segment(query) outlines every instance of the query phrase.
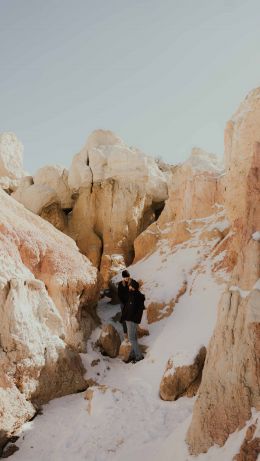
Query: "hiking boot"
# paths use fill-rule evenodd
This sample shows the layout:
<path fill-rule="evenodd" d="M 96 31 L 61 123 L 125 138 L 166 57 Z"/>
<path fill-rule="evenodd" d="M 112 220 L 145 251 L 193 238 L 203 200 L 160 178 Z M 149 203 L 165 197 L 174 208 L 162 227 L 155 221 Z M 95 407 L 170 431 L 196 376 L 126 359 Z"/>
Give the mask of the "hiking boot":
<path fill-rule="evenodd" d="M 137 359 L 136 358 L 132 360 L 132 363 L 136 363 L 144 359 L 144 356 L 141 357 Z"/>
<path fill-rule="evenodd" d="M 123 362 L 127 364 L 134 361 L 136 359 L 133 357 L 129 357 L 128 359 Z"/>

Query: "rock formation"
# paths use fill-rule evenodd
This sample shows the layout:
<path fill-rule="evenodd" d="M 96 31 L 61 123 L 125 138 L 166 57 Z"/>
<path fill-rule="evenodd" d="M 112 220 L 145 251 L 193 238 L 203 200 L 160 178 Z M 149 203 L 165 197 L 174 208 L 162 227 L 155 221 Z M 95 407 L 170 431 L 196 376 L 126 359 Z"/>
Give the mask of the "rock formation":
<path fill-rule="evenodd" d="M 217 323 L 209 347 L 198 397 L 194 409 L 192 422 L 187 435 L 187 441 L 193 454 L 207 451 L 209 447 L 215 443 L 223 445 L 229 434 L 242 427 L 250 417 L 252 407 L 260 410 L 260 308 L 260 243 L 259 239 L 260 217 L 260 88 L 250 93 L 227 125 L 225 136 L 225 157 L 226 169 L 224 197 L 234 236 L 227 249 L 235 254 L 235 265 L 230 283 L 222 297 L 219 304 Z"/>
<path fill-rule="evenodd" d="M 110 357 L 113 358 L 117 357 L 119 350 L 121 342 L 120 337 L 117 331 L 113 325 L 109 324 L 102 326 L 102 330 L 98 341 L 98 344 L 101 349 L 102 353 L 104 353 Z"/>
<path fill-rule="evenodd" d="M 164 238 L 170 239 L 173 245 L 179 244 L 190 238 L 191 234 L 188 230 L 190 220 L 204 218 L 214 213 L 218 209 L 217 206 L 223 203 L 223 196 L 222 192 L 223 188 L 223 166 L 220 160 L 215 155 L 207 153 L 201 149 L 194 148 L 189 159 L 181 165 L 173 167 L 169 175 L 168 184 L 169 197 L 161 214 L 156 223 L 151 224 L 134 242 L 135 254 L 135 262 L 141 259 L 155 249 L 157 242 Z"/>
<path fill-rule="evenodd" d="M 55 397 L 86 388 L 84 377 L 85 372 L 78 352 L 85 350 L 86 341 L 92 329 L 98 323 L 94 308 L 98 297 L 99 289 L 97 271 L 85 257 L 79 253 L 74 241 L 58 231 L 44 220 L 27 210 L 0 189 L 1 212 L 0 221 L 0 302 L 1 315 L 0 336 L 0 400 L 1 404 L 0 419 L 0 443 L 24 422 L 33 416 L 36 406 Z"/>
<path fill-rule="evenodd" d="M 11 179 L 18 179 L 24 176 L 23 165 L 23 146 L 14 133 L 7 132 L 0 134 L 0 177 L 7 177 Z"/>
<path fill-rule="evenodd" d="M 0 188 L 6 190 L 9 194 L 16 190 L 19 185 L 21 180 L 25 175 L 23 168 L 23 146 L 14 133 L 10 132 L 4 132 L 0 134 Z"/>
<path fill-rule="evenodd" d="M 137 149 L 126 146 L 120 138 L 110 131 L 98 130 L 92 133 L 83 149 L 73 159 L 69 170 L 56 166 L 47 166 L 40 169 L 33 177 L 23 182 L 12 195 L 27 208 L 50 222 L 60 230 L 69 235 L 75 240 L 79 248 L 100 271 L 103 276 L 105 287 L 114 274 L 131 263 L 134 257 L 134 249 L 133 244 L 136 237 L 158 217 L 168 196 L 166 177 L 153 158 L 145 155 Z"/>
<path fill-rule="evenodd" d="M 168 361 L 165 372 L 161 381 L 160 388 L 160 396 L 163 400 L 172 401 L 177 399 L 181 396 L 185 395 L 194 396 L 200 384 L 202 372 L 206 355 L 206 347 L 201 347 L 193 362 L 185 365 L 182 364 L 179 366 L 170 359 Z"/>
<path fill-rule="evenodd" d="M 75 196 L 78 195 L 69 220 L 68 233 L 74 238 L 82 252 L 88 256 L 95 266 L 99 267 L 106 284 L 118 269 L 131 263 L 134 256 L 133 241 L 150 223 L 154 221 L 162 208 L 167 197 L 167 185 L 165 177 L 158 167 L 154 159 L 145 155 L 136 149 L 127 147 L 123 142 L 111 132 L 99 130 L 92 133 L 82 151 L 74 157 L 69 173 L 68 182 Z"/>
<path fill-rule="evenodd" d="M 260 451 L 260 425 L 258 419 L 256 418 L 255 422 L 249 426 L 246 433 L 245 438 L 240 448 L 239 452 L 234 456 L 232 461 L 257 461 Z"/>

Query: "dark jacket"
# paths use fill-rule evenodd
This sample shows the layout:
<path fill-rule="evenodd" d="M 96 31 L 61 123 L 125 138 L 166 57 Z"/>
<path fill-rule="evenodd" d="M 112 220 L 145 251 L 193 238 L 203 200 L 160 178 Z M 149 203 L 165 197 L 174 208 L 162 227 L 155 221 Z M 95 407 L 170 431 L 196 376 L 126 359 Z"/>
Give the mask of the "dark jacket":
<path fill-rule="evenodd" d="M 120 281 L 118 285 L 118 296 L 121 303 L 125 305 L 127 303 L 129 295 L 129 289 L 128 285 L 123 283 L 123 281 Z"/>
<path fill-rule="evenodd" d="M 145 296 L 139 291 L 129 291 L 129 295 L 128 300 L 126 304 L 123 309 L 122 318 L 122 320 L 127 321 L 131 321 L 137 324 L 141 323 L 142 315 L 143 315 L 143 311 L 145 308 L 144 304 Z"/>

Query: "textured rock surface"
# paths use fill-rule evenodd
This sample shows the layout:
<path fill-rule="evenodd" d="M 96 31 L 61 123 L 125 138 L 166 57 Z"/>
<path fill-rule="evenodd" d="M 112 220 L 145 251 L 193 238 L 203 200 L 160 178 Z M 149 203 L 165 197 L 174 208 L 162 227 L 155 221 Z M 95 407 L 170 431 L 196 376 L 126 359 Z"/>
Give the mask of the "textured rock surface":
<path fill-rule="evenodd" d="M 135 253 L 135 262 L 141 259 L 154 250 L 159 240 L 164 238 L 168 238 L 175 245 L 182 243 L 189 239 L 191 235 L 188 229 L 190 220 L 195 219 L 204 218 L 210 215 L 216 211 L 218 205 L 223 203 L 223 176 L 223 167 L 221 162 L 215 155 L 206 153 L 201 149 L 192 149 L 191 157 L 181 165 L 173 167 L 168 174 L 168 189 L 169 197 L 161 214 L 156 223 L 151 224 L 142 234 L 137 237 L 134 243 Z"/>
<path fill-rule="evenodd" d="M 256 421 L 248 428 L 242 445 L 241 445 L 239 453 L 234 456 L 232 461 L 257 461 L 260 453 L 260 424 L 257 418 Z"/>
<path fill-rule="evenodd" d="M 24 205 L 28 209 L 36 214 L 38 214 L 48 221 L 61 231 L 65 231 L 67 227 L 67 212 L 71 211 L 73 204 L 72 193 L 68 185 L 68 171 L 64 168 L 54 165 L 56 166 L 46 166 L 38 170 L 34 176 L 35 177 L 24 177 L 15 189 L 12 195 L 15 199 Z"/>
<path fill-rule="evenodd" d="M 0 134 L 0 176 L 5 177 L 12 179 L 18 179 L 24 176 L 23 165 L 23 146 L 14 133 L 9 132 L 5 132 Z"/>
<path fill-rule="evenodd" d="M 27 210 L 4 192 L 0 190 L 1 209 L 0 224 L 0 304 L 1 315 L 0 336 L 0 399 L 3 404 L 0 412 L 1 442 L 26 420 L 34 414 L 35 410 L 32 403 L 37 405 L 52 398 L 85 388 L 84 371 L 78 351 L 85 349 L 85 341 L 96 322 L 94 308 L 98 295 L 97 271 L 84 256 L 80 254 L 73 240 L 58 231 L 51 225 Z"/>
<path fill-rule="evenodd" d="M 167 364 L 165 372 L 161 381 L 160 388 L 160 396 L 163 400 L 172 401 L 177 399 L 183 395 L 187 392 L 189 393 L 189 389 L 198 378 L 202 379 L 201 378 L 202 371 L 206 355 L 206 348 L 202 347 L 196 356 L 193 362 L 187 365 L 178 366 L 174 364 L 170 358 Z"/>
<path fill-rule="evenodd" d="M 136 237 L 158 217 L 168 196 L 168 190 L 166 176 L 159 168 L 155 160 L 135 148 L 129 147 L 111 131 L 97 130 L 90 135 L 86 144 L 79 154 L 74 156 L 69 171 L 57 166 L 46 166 L 37 171 L 31 182 L 24 182 L 13 192 L 13 197 L 27 208 L 47 220 L 57 228 L 72 237 L 76 242 L 81 252 L 87 256 L 96 267 L 100 268 L 106 286 L 113 275 L 131 263 L 134 257 L 134 249 L 133 244 Z M 10 190 L 10 184 L 5 180 L 4 188 Z"/>
<path fill-rule="evenodd" d="M 123 361 L 127 361 L 129 357 L 131 350 L 131 343 L 127 340 L 125 340 L 121 343 L 119 351 L 119 356 Z"/>
<path fill-rule="evenodd" d="M 260 287 L 259 283 L 260 273 L 260 241 L 253 236 L 260 228 L 260 108 L 260 88 L 250 93 L 227 126 L 225 142 L 226 152 L 225 202 L 232 224 L 232 230 L 235 236 L 228 250 L 236 255 L 234 259 L 236 263 L 229 288 L 223 295 L 219 305 L 217 323 L 209 347 L 198 397 L 194 409 L 192 422 L 187 435 L 187 440 L 192 453 L 204 452 L 215 443 L 223 445 L 229 434 L 242 427 L 251 415 L 251 408 L 260 409 L 260 386 L 259 382 L 260 370 Z"/>
<path fill-rule="evenodd" d="M 100 268 L 106 284 L 118 269 L 130 264 L 134 256 L 133 243 L 138 234 L 156 219 L 156 215 L 163 205 L 167 196 L 167 184 L 164 175 L 159 169 L 154 159 L 145 155 L 136 149 L 127 147 L 123 142 L 111 132 L 98 130 L 90 136 L 86 145 L 78 155 L 74 157 L 69 173 L 68 181 L 71 188 L 78 196 L 69 221 L 68 232 L 74 238 L 82 252 L 87 255 L 94 265 Z"/>
<path fill-rule="evenodd" d="M 31 184 L 33 185 L 21 184 L 17 189 L 12 195 L 16 200 L 22 204 L 29 210 L 36 214 L 41 214 L 44 208 L 48 207 L 53 204 L 60 204 L 59 200 L 55 190 L 46 185 L 41 185 Z"/>
<path fill-rule="evenodd" d="M 165 318 L 172 314 L 175 305 L 179 300 L 182 295 L 186 292 L 187 287 L 187 283 L 186 280 L 180 288 L 177 294 L 174 299 L 173 299 L 168 303 L 167 304 L 163 303 L 152 302 L 148 304 L 147 309 L 147 318 L 148 324 L 150 324 L 156 322 Z"/>
<path fill-rule="evenodd" d="M 68 185 L 68 171 L 64 168 L 57 165 L 49 165 L 39 169 L 35 174 L 33 178 L 34 184 L 39 185 L 45 185 L 54 190 L 56 193 L 61 205 L 61 209 L 71 209 L 73 202 L 71 197 L 72 193 Z"/>
<path fill-rule="evenodd" d="M 118 355 L 121 343 L 120 337 L 117 331 L 113 325 L 109 324 L 102 326 L 102 330 L 99 338 L 98 343 L 101 348 L 102 351 L 107 355 L 112 358 L 114 358 Z"/>

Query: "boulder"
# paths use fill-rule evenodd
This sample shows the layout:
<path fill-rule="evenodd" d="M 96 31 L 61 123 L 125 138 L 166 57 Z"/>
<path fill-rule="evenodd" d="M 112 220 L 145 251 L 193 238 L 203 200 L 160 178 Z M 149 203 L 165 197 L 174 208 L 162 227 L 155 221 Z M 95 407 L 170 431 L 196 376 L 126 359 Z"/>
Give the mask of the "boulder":
<path fill-rule="evenodd" d="M 234 456 L 232 461 L 255 461 L 259 458 L 260 448 L 260 443 L 259 430 L 260 424 L 257 418 L 254 423 L 249 426 L 246 432 L 246 434 L 243 442 L 238 453 Z"/>
<path fill-rule="evenodd" d="M 104 353 L 110 357 L 113 358 L 117 357 L 117 356 L 119 352 L 121 342 L 120 337 L 117 331 L 114 327 L 113 325 L 109 324 L 102 326 L 102 330 L 99 338 L 98 343 Z"/>
<path fill-rule="evenodd" d="M 5 177 L 12 179 L 18 179 L 24 176 L 23 163 L 23 146 L 14 133 L 10 132 L 5 132 L 0 134 L 0 176 Z"/>
<path fill-rule="evenodd" d="M 29 210 L 36 214 L 40 214 L 44 208 L 46 208 L 53 204 L 61 204 L 55 190 L 46 185 L 38 185 L 34 184 L 27 186 L 27 184 L 22 184 L 12 195 L 12 197 L 22 204 Z"/>
<path fill-rule="evenodd" d="M 156 302 L 152 302 L 148 304 L 146 312 L 147 312 L 147 318 L 148 324 L 150 324 L 158 321 L 170 316 L 173 311 L 174 305 L 174 301 L 172 301 L 168 303 L 162 302 L 160 303 Z"/>
<path fill-rule="evenodd" d="M 55 191 L 58 198 L 60 202 L 62 209 L 68 209 L 72 208 L 73 202 L 71 197 L 72 193 L 69 187 L 68 182 L 68 171 L 67 169 L 57 165 L 48 165 L 41 168 L 34 174 L 33 181 L 35 185 L 44 185 Z"/>
<path fill-rule="evenodd" d="M 60 203 L 55 202 L 48 205 L 45 205 L 42 209 L 40 213 L 40 216 L 44 219 L 49 222 L 57 229 L 63 232 L 66 232 L 68 220 L 66 215 L 61 208 L 61 207 Z"/>
<path fill-rule="evenodd" d="M 174 360 L 169 359 L 160 385 L 160 396 L 163 400 L 172 401 L 177 399 L 181 396 L 188 394 L 188 396 L 194 396 L 194 387 L 191 393 L 189 390 L 196 381 L 196 387 L 197 389 L 198 380 L 201 380 L 201 376 L 203 368 L 206 355 L 206 348 L 202 346 L 195 358 L 191 363 L 183 365 L 179 365 L 175 364 Z"/>
<path fill-rule="evenodd" d="M 128 359 L 130 355 L 131 349 L 131 344 L 128 339 L 127 341 L 126 339 L 121 343 L 119 351 L 119 358 L 125 362 L 127 362 Z"/>
<path fill-rule="evenodd" d="M 144 337 L 145 336 L 149 336 L 149 334 L 150 334 L 148 329 L 143 327 L 139 325 L 138 324 L 137 331 L 137 337 L 140 338 Z"/>
<path fill-rule="evenodd" d="M 184 295 L 187 289 L 187 282 L 185 279 L 182 285 L 179 289 L 176 295 L 172 300 L 167 303 L 163 302 L 152 302 L 148 304 L 146 312 L 147 312 L 147 318 L 148 324 L 150 324 L 158 321 L 170 316 L 172 314 L 174 307 L 178 302 L 180 298 L 180 297 Z"/>

